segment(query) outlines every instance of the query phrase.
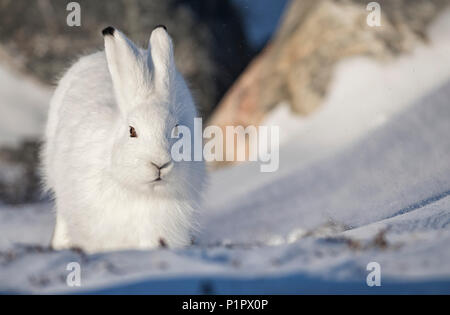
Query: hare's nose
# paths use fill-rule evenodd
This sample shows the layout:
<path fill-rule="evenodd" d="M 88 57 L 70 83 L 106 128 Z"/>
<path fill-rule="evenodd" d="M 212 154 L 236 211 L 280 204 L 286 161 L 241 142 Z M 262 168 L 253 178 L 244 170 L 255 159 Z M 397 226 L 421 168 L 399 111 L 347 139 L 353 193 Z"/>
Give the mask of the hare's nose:
<path fill-rule="evenodd" d="M 165 175 L 171 171 L 172 167 L 173 164 L 171 160 L 167 162 L 162 164 L 158 164 L 153 162 L 150 162 L 152 166 L 153 166 L 157 169 L 158 175 L 158 179 L 160 179 Z"/>
<path fill-rule="evenodd" d="M 169 167 L 170 165 L 171 167 L 172 162 L 171 160 L 167 162 L 162 164 L 158 164 L 153 162 L 149 162 L 152 163 L 150 164 L 154 166 L 159 170 L 161 170 Z"/>

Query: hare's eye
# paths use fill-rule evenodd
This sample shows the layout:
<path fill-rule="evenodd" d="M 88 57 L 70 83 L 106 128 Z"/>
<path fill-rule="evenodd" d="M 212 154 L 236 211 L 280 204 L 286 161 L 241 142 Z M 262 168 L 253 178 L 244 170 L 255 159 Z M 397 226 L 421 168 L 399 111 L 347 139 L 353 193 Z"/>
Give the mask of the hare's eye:
<path fill-rule="evenodd" d="M 134 127 L 130 126 L 129 133 L 130 131 L 130 137 L 135 138 L 137 138 L 137 134 Z"/>

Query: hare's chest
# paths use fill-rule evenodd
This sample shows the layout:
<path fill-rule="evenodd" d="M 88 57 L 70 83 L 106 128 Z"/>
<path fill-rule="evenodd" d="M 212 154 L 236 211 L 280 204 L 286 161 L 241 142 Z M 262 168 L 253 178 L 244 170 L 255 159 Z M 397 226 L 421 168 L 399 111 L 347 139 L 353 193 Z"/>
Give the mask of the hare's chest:
<path fill-rule="evenodd" d="M 166 233 L 167 226 L 170 225 L 169 219 L 163 212 L 167 212 L 163 204 L 151 204 L 143 202 L 136 201 L 132 202 L 117 202 L 109 207 L 105 207 L 101 210 L 93 211 L 95 215 L 91 216 L 85 224 L 86 232 L 81 237 L 83 238 L 82 243 L 94 250 L 112 250 L 130 248 L 151 248 L 159 245 L 161 239 L 165 239 L 169 237 Z"/>

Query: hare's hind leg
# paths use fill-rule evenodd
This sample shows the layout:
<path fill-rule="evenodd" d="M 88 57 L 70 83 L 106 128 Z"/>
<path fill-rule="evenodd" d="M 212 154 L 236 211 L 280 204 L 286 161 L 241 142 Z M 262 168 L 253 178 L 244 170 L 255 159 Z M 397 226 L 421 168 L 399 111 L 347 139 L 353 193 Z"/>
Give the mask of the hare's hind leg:
<path fill-rule="evenodd" d="M 61 218 L 61 216 L 57 214 L 56 217 L 56 222 L 51 243 L 51 247 L 56 250 L 64 249 L 70 247 L 70 244 L 67 232 L 67 229 L 65 221 Z"/>

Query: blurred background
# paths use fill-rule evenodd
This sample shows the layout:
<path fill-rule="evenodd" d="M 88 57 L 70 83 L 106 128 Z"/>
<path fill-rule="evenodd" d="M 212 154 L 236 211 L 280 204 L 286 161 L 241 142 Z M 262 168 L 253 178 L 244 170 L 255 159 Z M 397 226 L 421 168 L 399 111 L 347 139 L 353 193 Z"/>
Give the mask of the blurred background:
<path fill-rule="evenodd" d="M 166 24 L 174 40 L 177 65 L 189 83 L 195 98 L 200 115 L 210 123 L 221 126 L 232 125 L 258 125 L 265 121 L 275 123 L 269 114 L 277 107 L 281 108 L 274 116 L 279 118 L 287 108 L 294 116 L 303 117 L 310 115 L 322 104 L 328 93 L 334 69 L 340 61 L 352 56 L 367 56 L 379 60 L 392 59 L 409 52 L 419 43 L 428 43 L 427 26 L 432 23 L 447 4 L 447 0 L 417 1 L 381 1 L 383 27 L 369 27 L 366 22 L 369 11 L 365 10 L 368 2 L 355 0 L 318 1 L 308 0 L 301 1 L 243 0 L 216 1 L 188 0 L 153 1 L 128 0 L 116 1 L 78 1 L 81 8 L 81 26 L 67 26 L 66 18 L 70 12 L 65 8 L 69 2 L 52 0 L 23 1 L 0 0 L 0 110 L 1 116 L 0 139 L 0 163 L 16 163 L 0 169 L 11 168 L 18 170 L 0 177 L 0 199 L 13 203 L 37 199 L 36 152 L 38 147 L 36 142 L 43 132 L 49 99 L 58 79 L 79 56 L 102 49 L 103 43 L 99 31 L 110 24 L 122 30 L 136 42 L 145 47 L 151 30 L 157 24 Z M 286 126 L 281 135 L 291 133 L 291 127 Z"/>
<path fill-rule="evenodd" d="M 373 9 L 367 7 L 370 1 L 354 0 L 224 0 L 220 1 L 184 0 L 147 1 L 143 0 L 93 1 L 81 0 L 81 26 L 69 27 L 66 22 L 68 1 L 52 0 L 0 0 L 0 205 L 0 246 L 7 247 L 16 242 L 45 244 L 48 240 L 53 222 L 48 201 L 39 193 L 38 156 L 39 141 L 44 129 L 49 101 L 58 79 L 79 56 L 102 49 L 103 41 L 101 30 L 109 24 L 119 28 L 138 44 L 145 47 L 152 29 L 159 24 L 165 24 L 174 41 L 176 63 L 191 87 L 200 114 L 207 122 L 223 128 L 228 125 L 280 125 L 280 170 L 274 173 L 262 174 L 254 163 L 235 165 L 216 164 L 206 196 L 198 244 L 290 244 L 306 237 L 344 233 L 367 240 L 361 248 L 389 249 L 389 236 L 376 234 L 389 228 L 407 244 L 413 230 L 427 231 L 427 241 L 420 253 L 409 250 L 418 244 L 407 245 L 403 257 L 380 254 L 379 259 L 389 261 L 392 275 L 421 275 L 447 278 L 450 274 L 448 254 L 450 211 L 450 0 L 380 0 L 381 26 L 370 26 L 367 21 Z M 319 272 L 342 270 L 351 279 L 366 269 L 351 252 L 343 260 L 332 262 Z M 388 220 L 422 208 L 421 216 L 393 222 Z M 314 267 L 310 260 L 299 259 L 302 268 Z M 235 262 L 224 259 L 224 268 L 236 268 Z M 14 281 L 5 274 L 3 280 L 14 288 Z M 286 292 L 296 292 L 296 285 L 291 283 Z M 10 214 L 17 209 L 22 210 L 21 218 Z M 320 259 L 326 259 L 328 248 L 326 244 Z M 43 286 L 39 282 L 31 282 L 39 291 Z M 25 233 L 20 228 L 24 223 L 31 232 Z M 285 252 L 279 254 L 291 263 Z M 24 288 L 31 289 L 25 277 Z M 206 266 L 212 262 L 199 258 Z M 447 281 L 442 288 L 450 291 Z M 314 249 L 325 245 L 313 243 Z M 247 266 L 244 258 L 238 263 Z"/>
<path fill-rule="evenodd" d="M 180 70 L 188 81 L 194 95 L 200 115 L 206 120 L 210 116 L 224 95 L 248 64 L 263 48 L 275 30 L 287 1 L 260 1 L 256 3 L 247 0 L 225 1 L 180 0 L 160 1 L 129 0 L 109 1 L 78 1 L 81 8 L 81 26 L 69 27 L 66 22 L 68 1 L 39 0 L 34 2 L 1 0 L 0 5 L 0 103 L 1 124 L 0 131 L 0 146 L 20 146 L 20 151 L 2 150 L 1 164 L 8 160 L 24 164 L 26 169 L 10 176 L 2 176 L 0 182 L 0 199 L 13 203 L 32 200 L 38 198 L 36 182 L 37 178 L 32 170 L 36 168 L 36 141 L 43 131 L 49 99 L 57 81 L 64 72 L 79 56 L 103 49 L 101 31 L 105 26 L 112 25 L 122 30 L 141 46 L 146 47 L 152 29 L 159 24 L 165 24 L 174 40 L 176 61 Z M 29 182 L 23 183 L 24 178 L 29 178 Z M 5 177 L 10 182 L 3 182 Z"/>

